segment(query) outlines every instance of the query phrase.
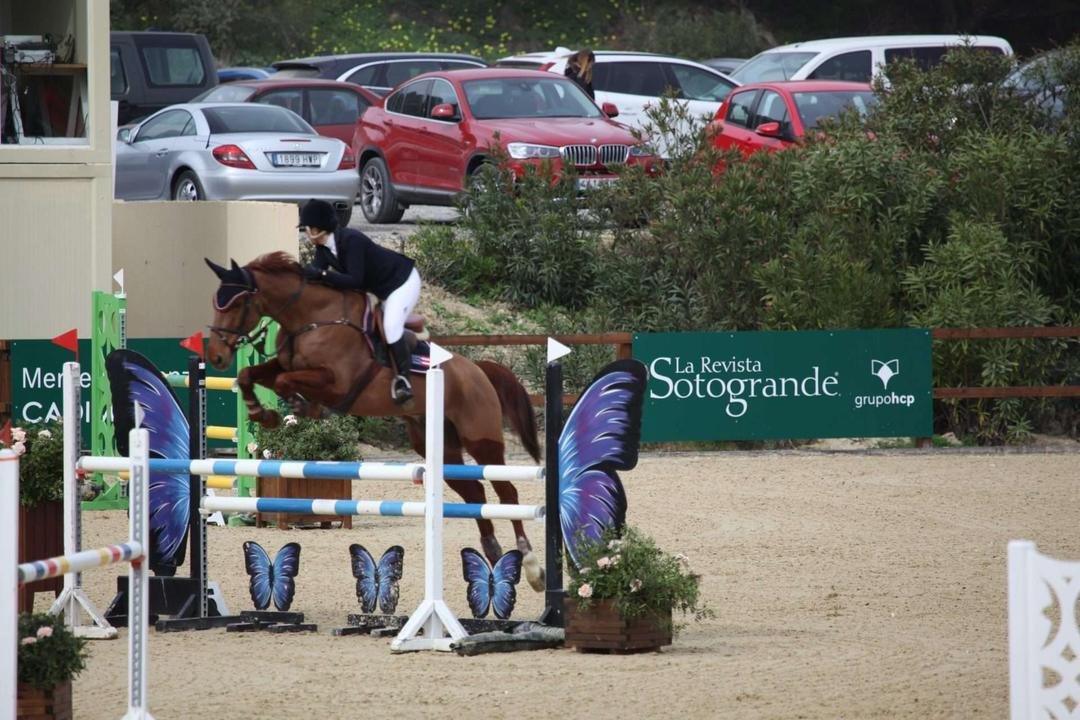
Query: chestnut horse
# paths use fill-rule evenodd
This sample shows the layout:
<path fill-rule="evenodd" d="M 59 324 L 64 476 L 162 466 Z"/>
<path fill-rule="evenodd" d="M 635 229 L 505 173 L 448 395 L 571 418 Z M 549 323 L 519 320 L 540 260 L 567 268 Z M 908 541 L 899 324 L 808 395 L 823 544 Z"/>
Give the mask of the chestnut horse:
<path fill-rule="evenodd" d="M 403 407 L 392 403 L 390 389 L 394 372 L 377 361 L 363 329 L 368 300 L 366 294 L 308 282 L 295 259 L 282 251 L 260 256 L 242 268 L 234 260 L 229 270 L 206 260 L 221 282 L 213 298 L 214 314 L 206 356 L 214 368 L 221 370 L 230 366 L 238 344 L 257 341 L 254 332 L 262 315 L 278 322 L 276 355 L 267 362 L 240 370 L 237 381 L 251 420 L 272 428 L 281 421 L 277 412 L 261 405 L 252 389 L 255 383 L 271 389 L 302 415 L 321 418 L 327 409 L 359 416 L 398 416 L 404 419 L 412 447 L 423 457 L 425 453 L 425 376 L 415 375 L 412 382 L 415 399 Z M 531 456 L 539 463 L 539 445 L 536 422 L 528 393 L 509 369 L 491 361 L 474 362 L 457 354 L 444 363 L 445 420 L 444 462 L 462 464 L 464 450 L 479 464 L 504 464 L 503 419 L 507 420 Z M 543 569 L 532 551 L 521 520 L 512 522 L 518 548 L 525 556 L 523 567 L 527 578 L 535 590 L 543 591 Z M 502 554 L 491 519 L 477 519 L 483 551 L 493 565 Z M 446 481 L 468 503 L 486 503 L 484 485 L 478 481 Z M 510 482 L 492 481 L 492 486 L 502 503 L 518 504 L 518 492 Z"/>

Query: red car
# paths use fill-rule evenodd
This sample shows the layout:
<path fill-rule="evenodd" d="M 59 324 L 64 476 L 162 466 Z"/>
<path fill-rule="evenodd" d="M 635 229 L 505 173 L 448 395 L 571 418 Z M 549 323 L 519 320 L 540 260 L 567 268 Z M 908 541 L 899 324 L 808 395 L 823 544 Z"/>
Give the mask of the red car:
<path fill-rule="evenodd" d="M 370 91 L 352 83 L 317 79 L 270 79 L 261 80 L 242 80 L 216 86 L 195 97 L 191 102 L 253 102 L 280 106 L 292 110 L 306 121 L 321 135 L 338 138 L 348 145 L 351 141 L 356 121 L 369 107 L 380 103 L 381 99 Z"/>
<path fill-rule="evenodd" d="M 580 189 L 615 180 L 612 166 L 641 164 L 654 173 L 657 160 L 624 126 L 609 119 L 618 111 L 608 103 L 602 111 L 577 85 L 564 77 L 545 72 L 519 69 L 472 69 L 427 73 L 400 85 L 381 105 L 370 108 L 357 123 L 352 145 L 360 168 L 360 204 L 367 221 L 378 223 L 396 222 L 410 204 L 451 205 L 482 165 L 492 161 L 492 148 L 501 148 L 518 176 L 526 166 L 548 162 L 556 174 L 569 162 L 577 169 Z"/>
<path fill-rule="evenodd" d="M 864 116 L 876 101 L 872 88 L 868 83 L 802 80 L 755 83 L 736 88 L 725 99 L 708 129 L 714 145 L 721 150 L 735 148 L 747 155 L 759 150 L 776 150 L 785 148 L 795 143 L 824 119 L 835 118 L 844 110 L 854 109 Z"/>

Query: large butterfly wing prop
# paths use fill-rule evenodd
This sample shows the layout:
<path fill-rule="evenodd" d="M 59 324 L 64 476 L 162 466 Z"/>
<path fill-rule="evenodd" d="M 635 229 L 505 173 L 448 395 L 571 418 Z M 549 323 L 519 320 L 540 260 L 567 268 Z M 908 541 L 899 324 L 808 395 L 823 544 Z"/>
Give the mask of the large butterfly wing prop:
<path fill-rule="evenodd" d="M 274 570 L 269 557 L 265 550 L 255 541 L 245 541 L 243 545 L 246 570 L 250 578 L 249 590 L 252 601 L 257 610 L 264 610 L 268 607 L 271 600 Z"/>
<path fill-rule="evenodd" d="M 364 613 L 373 613 L 377 604 L 378 586 L 377 570 L 374 559 L 370 553 L 364 546 L 354 543 L 349 546 L 352 572 L 357 581 L 356 588 L 357 599 L 360 603 Z"/>
<path fill-rule="evenodd" d="M 462 548 L 461 553 L 463 568 L 463 578 L 467 583 L 467 599 L 470 609 L 474 618 L 482 618 L 486 616 L 491 605 L 492 591 L 492 571 L 483 555 L 473 548 Z"/>
<path fill-rule="evenodd" d="M 496 562 L 491 572 L 491 603 L 494 614 L 498 619 L 509 619 L 516 603 L 516 585 L 520 580 L 523 555 L 521 551 L 515 549 L 507 552 Z"/>
<path fill-rule="evenodd" d="M 275 608 L 280 611 L 286 611 L 290 608 L 295 592 L 295 585 L 294 578 L 298 575 L 301 546 L 295 542 L 290 542 L 283 546 L 275 557 L 273 565 L 272 584 L 272 594 Z"/>
<path fill-rule="evenodd" d="M 616 471 L 632 469 L 637 463 L 643 401 L 648 372 L 640 361 L 625 359 L 613 362 L 604 368 L 584 391 L 568 417 L 559 439 L 559 464 L 560 520 L 565 546 L 573 563 L 578 567 L 579 545 L 582 540 L 597 540 L 609 528 L 621 529 L 625 521 L 627 503 L 624 489 Z"/>
<path fill-rule="evenodd" d="M 396 609 L 399 597 L 399 588 L 398 584 L 403 575 L 403 560 L 404 550 L 402 546 L 396 545 L 387 549 L 381 557 L 377 567 L 377 596 L 379 606 L 383 613 L 392 614 Z"/>
<path fill-rule="evenodd" d="M 189 457 L 189 428 L 187 420 L 176 398 L 160 372 L 147 358 L 135 352 L 121 349 L 111 352 L 106 359 L 106 371 L 110 382 L 118 452 L 128 455 L 128 434 L 135 425 L 134 405 L 138 403 L 143 413 L 142 424 L 149 432 L 151 458 L 180 459 Z M 151 568 L 177 567 L 183 563 L 186 549 L 185 544 L 190 519 L 190 478 L 188 474 L 151 472 L 149 486 L 149 500 L 151 543 Z"/>

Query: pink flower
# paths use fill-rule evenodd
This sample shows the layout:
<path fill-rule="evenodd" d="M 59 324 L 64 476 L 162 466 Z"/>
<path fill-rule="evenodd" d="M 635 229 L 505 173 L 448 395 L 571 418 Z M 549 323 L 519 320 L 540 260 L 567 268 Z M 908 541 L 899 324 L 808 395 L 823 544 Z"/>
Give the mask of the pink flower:
<path fill-rule="evenodd" d="M 12 435 L 13 441 L 17 443 L 21 443 L 25 441 L 27 436 L 26 432 L 22 427 L 17 427 L 12 430 Z"/>
<path fill-rule="evenodd" d="M 25 637 L 20 640 L 20 645 L 24 646 L 33 644 L 37 642 L 37 638 L 33 636 L 28 636 L 30 637 Z"/>
<path fill-rule="evenodd" d="M 254 455 L 258 448 L 258 444 L 255 442 L 249 442 L 246 447 L 247 451 L 249 455 L 254 456 Z"/>
<path fill-rule="evenodd" d="M 630 588 L 631 592 L 636 592 L 640 590 L 643 584 L 640 579 L 633 579 L 630 584 Z"/>
<path fill-rule="evenodd" d="M 50 626 L 43 626 L 39 627 L 36 633 L 36 637 L 40 639 L 41 638 L 50 637 L 53 633 L 53 628 Z"/>
<path fill-rule="evenodd" d="M 52 432 L 47 429 L 43 429 L 38 432 L 38 438 L 52 438 Z"/>
<path fill-rule="evenodd" d="M 593 593 L 593 589 L 589 583 L 583 583 L 578 589 L 578 595 L 583 598 L 588 598 L 592 597 Z"/>
<path fill-rule="evenodd" d="M 611 559 L 605 556 L 598 559 L 596 563 L 599 569 L 604 569 L 608 567 L 612 564 Z"/>
<path fill-rule="evenodd" d="M 18 455 L 23 455 L 26 451 L 26 447 L 23 441 L 17 441 L 11 446 L 11 450 L 13 451 Z"/>

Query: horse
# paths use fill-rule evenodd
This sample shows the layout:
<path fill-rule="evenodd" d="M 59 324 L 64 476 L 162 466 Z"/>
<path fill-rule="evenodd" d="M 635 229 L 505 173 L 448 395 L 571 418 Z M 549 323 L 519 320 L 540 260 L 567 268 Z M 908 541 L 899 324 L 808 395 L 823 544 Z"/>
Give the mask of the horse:
<path fill-rule="evenodd" d="M 241 268 L 234 259 L 228 269 L 205 260 L 221 282 L 213 297 L 214 316 L 205 357 L 218 371 L 229 367 L 239 344 L 257 342 L 259 317 L 268 316 L 279 324 L 275 355 L 269 361 L 239 370 L 237 382 L 251 420 L 269 428 L 281 422 L 277 411 L 263 407 L 253 391 L 255 383 L 271 389 L 302 415 L 321 418 L 327 410 L 365 417 L 399 416 L 404 420 L 411 446 L 421 457 L 425 456 L 425 377 L 416 374 L 412 381 L 414 400 L 402 406 L 393 403 L 389 389 L 395 372 L 378 361 L 364 328 L 370 301 L 365 293 L 339 289 L 307 280 L 299 263 L 285 252 L 263 254 Z M 444 463 L 463 464 L 465 451 L 479 464 L 505 464 L 503 424 L 505 418 L 528 452 L 539 464 L 540 454 L 536 420 L 527 391 L 511 370 L 493 361 L 473 361 L 456 354 L 441 366 L 444 372 L 445 416 Z M 522 552 L 526 578 L 536 591 L 544 590 L 544 574 L 520 520 L 513 520 L 517 548 Z M 477 519 L 482 549 L 492 566 L 503 555 L 490 519 Z M 469 503 L 486 503 L 484 484 L 474 481 L 446 480 L 447 484 Z M 509 481 L 490 482 L 502 503 L 518 504 L 518 491 Z"/>

